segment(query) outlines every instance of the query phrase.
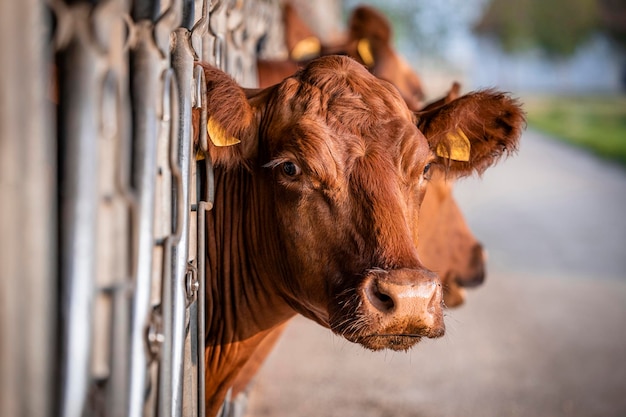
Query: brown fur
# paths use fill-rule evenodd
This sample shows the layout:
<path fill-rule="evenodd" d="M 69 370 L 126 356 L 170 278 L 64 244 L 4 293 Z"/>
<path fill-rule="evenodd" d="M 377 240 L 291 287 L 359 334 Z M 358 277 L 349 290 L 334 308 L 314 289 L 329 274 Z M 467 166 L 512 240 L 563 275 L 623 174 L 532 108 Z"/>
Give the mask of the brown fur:
<path fill-rule="evenodd" d="M 303 66 L 294 60 L 264 60 L 258 59 L 257 64 L 259 86 L 266 87 L 280 83 L 284 79 L 294 74 Z"/>

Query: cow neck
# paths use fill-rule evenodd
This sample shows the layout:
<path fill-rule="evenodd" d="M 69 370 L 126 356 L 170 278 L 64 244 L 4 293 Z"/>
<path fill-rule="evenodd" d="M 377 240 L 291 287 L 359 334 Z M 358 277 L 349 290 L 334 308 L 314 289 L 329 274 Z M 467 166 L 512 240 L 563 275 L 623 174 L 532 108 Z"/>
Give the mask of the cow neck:
<path fill-rule="evenodd" d="M 296 314 L 285 302 L 273 284 L 273 277 L 281 273 L 280 251 L 278 247 L 271 194 L 263 187 L 263 182 L 255 179 L 259 174 L 252 174 L 242 168 L 228 171 L 216 167 L 215 174 L 215 206 L 207 216 L 207 282 L 206 286 L 207 306 L 206 335 L 206 383 L 207 401 L 220 403 L 237 374 L 265 337 L 276 327 Z"/>
<path fill-rule="evenodd" d="M 215 206 L 207 218 L 207 333 L 209 341 L 225 344 L 245 340 L 257 333 L 273 327 L 285 321 L 295 314 L 280 295 L 276 285 L 277 276 L 287 272 L 280 269 L 285 267 L 277 239 L 271 193 L 263 187 L 263 182 L 252 178 L 261 174 L 252 174 L 243 168 L 227 171 L 218 168 L 215 173 L 216 189 Z"/>
<path fill-rule="evenodd" d="M 244 367 L 253 354 L 271 332 L 271 329 L 257 334 L 244 342 L 230 344 L 225 346 L 219 346 L 207 347 L 205 354 L 205 413 L 207 417 L 211 417 L 216 416 L 229 391 L 234 385 L 240 372 Z"/>

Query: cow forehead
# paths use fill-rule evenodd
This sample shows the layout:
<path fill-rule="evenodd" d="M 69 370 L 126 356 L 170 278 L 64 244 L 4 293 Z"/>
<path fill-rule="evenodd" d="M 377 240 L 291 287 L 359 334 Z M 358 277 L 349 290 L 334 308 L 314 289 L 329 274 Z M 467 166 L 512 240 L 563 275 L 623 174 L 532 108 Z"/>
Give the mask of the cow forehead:
<path fill-rule="evenodd" d="M 294 76 L 284 81 L 277 89 L 273 101 L 269 125 L 270 135 L 276 139 L 275 147 L 292 147 L 300 144 L 302 149 L 318 149 L 322 152 L 328 151 L 344 159 L 356 155 L 363 155 L 378 147 L 401 151 L 407 150 L 406 146 L 395 146 L 399 142 L 414 142 L 412 151 L 419 151 L 425 159 L 429 153 L 428 146 L 423 136 L 415 126 L 414 116 L 394 86 L 371 75 L 362 65 L 347 57 L 332 56 L 318 59 Z"/>
<path fill-rule="evenodd" d="M 348 129 L 357 132 L 368 129 L 373 125 L 382 123 L 395 118 L 403 118 L 410 122 L 414 117 L 396 88 L 391 84 L 374 76 L 360 64 L 350 58 L 341 56 L 328 56 L 317 59 L 295 75 L 284 81 L 277 90 L 276 100 L 288 109 L 287 113 L 292 113 L 292 118 L 308 116 L 312 118 L 316 116 L 326 118 L 331 127 Z"/>

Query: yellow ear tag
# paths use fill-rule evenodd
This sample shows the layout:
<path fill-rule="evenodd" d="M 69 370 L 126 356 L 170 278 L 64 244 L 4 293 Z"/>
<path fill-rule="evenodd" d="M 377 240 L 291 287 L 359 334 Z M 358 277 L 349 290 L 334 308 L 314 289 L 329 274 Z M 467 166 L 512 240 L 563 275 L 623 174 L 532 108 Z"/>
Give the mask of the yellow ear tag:
<path fill-rule="evenodd" d="M 357 51 L 360 57 L 366 66 L 369 67 L 373 66 L 375 62 L 372 51 L 370 43 L 368 39 L 363 38 L 358 41 L 357 46 Z"/>
<path fill-rule="evenodd" d="M 209 117 L 207 124 L 207 131 L 209 136 L 211 140 L 214 145 L 220 147 L 231 146 L 240 143 L 240 140 L 234 137 L 228 135 L 224 128 L 216 121 Z"/>
<path fill-rule="evenodd" d="M 449 132 L 446 134 L 447 144 L 439 143 L 436 150 L 436 154 L 441 157 L 459 161 L 469 161 L 470 157 L 471 144 L 469 140 L 462 130 L 459 128 L 454 132 Z M 448 155 L 448 151 L 450 151 L 450 155 Z"/>
<path fill-rule="evenodd" d="M 298 42 L 294 47 L 291 52 L 291 59 L 298 61 L 319 56 L 321 52 L 321 44 L 318 38 L 314 36 L 310 36 Z"/>

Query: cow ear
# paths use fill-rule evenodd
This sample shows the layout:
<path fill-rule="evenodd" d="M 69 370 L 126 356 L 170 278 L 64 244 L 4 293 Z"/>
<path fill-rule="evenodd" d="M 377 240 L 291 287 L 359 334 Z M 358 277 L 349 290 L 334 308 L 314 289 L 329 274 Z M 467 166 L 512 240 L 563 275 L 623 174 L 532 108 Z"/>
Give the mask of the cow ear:
<path fill-rule="evenodd" d="M 348 53 L 362 62 L 370 71 L 374 75 L 393 84 L 398 90 L 411 110 L 421 109 L 424 96 L 421 80 L 406 61 L 394 49 L 392 40 L 393 32 L 391 23 L 382 12 L 372 7 L 363 5 L 355 8 L 349 19 L 348 42 Z"/>
<path fill-rule="evenodd" d="M 454 81 L 449 91 L 444 96 L 439 99 L 429 103 L 422 108 L 420 112 L 426 112 L 438 108 L 442 106 L 450 103 L 455 100 L 459 98 L 461 86 L 459 82 Z"/>
<path fill-rule="evenodd" d="M 355 8 L 350 16 L 348 24 L 348 38 L 351 45 L 350 49 L 354 49 L 354 56 L 358 56 L 364 65 L 373 70 L 374 75 L 379 76 L 375 71 L 380 64 L 376 58 L 385 55 L 392 55 L 391 48 L 392 28 L 387 18 L 381 13 L 373 7 L 363 5 Z"/>
<path fill-rule="evenodd" d="M 194 135 L 197 142 L 201 129 L 206 129 L 208 140 L 209 155 L 215 164 L 231 165 L 244 164 L 256 156 L 258 145 L 256 137 L 257 119 L 256 115 L 262 103 L 257 100 L 253 106 L 246 93 L 252 95 L 258 92 L 248 92 L 241 87 L 228 75 L 219 69 L 203 63 L 196 63 L 204 69 L 207 87 L 206 92 L 207 119 L 205 124 L 200 127 L 200 113 L 198 109 L 194 109 L 193 115 Z"/>
<path fill-rule="evenodd" d="M 385 15 L 372 7 L 363 5 L 355 8 L 349 19 L 349 35 L 351 39 L 374 39 L 386 44 L 391 44 L 392 36 L 392 27 Z"/>
<path fill-rule="evenodd" d="M 504 93 L 492 90 L 485 90 L 465 95 L 433 109 L 416 113 L 418 127 L 426 137 L 438 163 L 446 167 L 448 172 L 456 176 L 465 176 L 476 172 L 481 174 L 501 158 L 517 150 L 522 131 L 525 127 L 525 115 L 518 101 Z"/>
<path fill-rule="evenodd" d="M 295 61 L 302 61 L 312 59 L 320 56 L 321 50 L 321 42 L 310 28 L 298 14 L 295 8 L 290 2 L 286 2 L 283 7 L 283 13 L 285 33 L 285 42 L 291 59 Z"/>

